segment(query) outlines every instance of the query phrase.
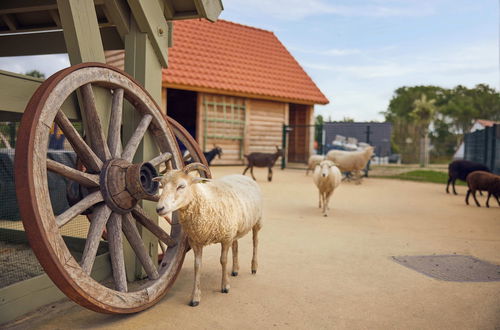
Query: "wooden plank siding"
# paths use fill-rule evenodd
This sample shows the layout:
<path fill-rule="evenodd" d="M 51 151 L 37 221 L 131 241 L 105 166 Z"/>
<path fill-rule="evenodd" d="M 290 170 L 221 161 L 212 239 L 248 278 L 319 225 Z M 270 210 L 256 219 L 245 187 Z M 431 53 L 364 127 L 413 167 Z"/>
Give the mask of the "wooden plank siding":
<path fill-rule="evenodd" d="M 278 102 L 204 93 L 198 93 L 197 120 L 197 133 L 196 139 L 204 151 L 210 151 L 215 144 L 223 149 L 223 159 L 216 158 L 211 164 L 216 165 L 245 164 L 243 155 L 253 152 L 275 152 L 275 146 L 282 146 L 282 126 L 288 123 L 288 103 Z"/>
<path fill-rule="evenodd" d="M 217 158 L 213 160 L 212 164 L 216 165 L 231 164 L 242 164 L 243 160 L 246 116 L 246 102 L 244 98 L 229 96 L 203 93 L 199 93 L 198 104 L 198 118 L 197 137 L 200 145 L 204 151 L 209 151 L 216 145 L 222 148 L 224 156 L 220 159 Z"/>

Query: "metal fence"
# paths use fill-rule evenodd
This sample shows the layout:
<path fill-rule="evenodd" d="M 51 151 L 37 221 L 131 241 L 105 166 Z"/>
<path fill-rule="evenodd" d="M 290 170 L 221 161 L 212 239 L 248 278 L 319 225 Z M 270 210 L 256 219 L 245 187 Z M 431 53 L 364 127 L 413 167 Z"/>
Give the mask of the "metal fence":
<path fill-rule="evenodd" d="M 490 168 L 495 174 L 500 174 L 500 125 L 496 124 L 491 127 L 487 127 L 484 129 L 465 134 L 464 141 L 464 159 L 484 164 Z"/>
<path fill-rule="evenodd" d="M 19 210 L 16 194 L 14 171 L 15 166 L 14 162 L 17 130 L 19 126 L 19 122 L 0 122 L 0 270 L 0 288 L 43 274 L 43 270 L 28 244 Z M 53 211 L 56 216 L 69 208 L 67 194 L 68 188 L 72 186 L 69 180 L 52 172 L 48 172 L 47 175 L 49 192 Z M 74 168 L 76 164 L 76 157 L 70 145 L 65 140 L 57 127 L 52 129 L 49 141 L 47 157 L 53 160 Z M 61 227 L 60 231 L 65 241 L 85 238 L 88 232 L 89 222 L 85 216 L 79 216 L 74 222 L 69 225 Z M 78 130 L 82 126 L 78 123 L 74 124 Z"/>

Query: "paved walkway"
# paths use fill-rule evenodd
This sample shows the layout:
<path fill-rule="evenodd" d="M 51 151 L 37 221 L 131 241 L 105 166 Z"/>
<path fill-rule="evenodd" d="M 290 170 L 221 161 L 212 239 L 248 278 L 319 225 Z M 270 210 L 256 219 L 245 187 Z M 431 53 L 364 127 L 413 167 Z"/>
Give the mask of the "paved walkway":
<path fill-rule="evenodd" d="M 145 312 L 128 316 L 114 316 L 97 314 L 70 303 L 71 308 L 62 309 L 30 322 L 29 328 L 53 329 L 82 328 L 139 329 L 266 329 L 274 328 L 301 329 L 492 329 L 500 327 L 500 282 L 469 283 L 438 281 L 391 261 L 392 256 L 443 254 L 460 254 L 469 255 L 500 265 L 500 208 L 493 202 L 494 207 L 489 209 L 464 205 L 464 187 L 458 187 L 459 197 L 445 194 L 443 185 L 368 178 L 360 185 L 342 184 L 332 199 L 330 217 L 324 218 L 317 207 L 317 193 L 310 176 L 306 177 L 303 171 L 276 169 L 273 183 L 266 182 L 266 169 L 255 169 L 255 174 L 262 187 L 265 198 L 265 225 L 262 231 L 260 250 L 260 267 L 256 276 L 250 275 L 251 241 L 247 236 L 240 243 L 240 276 L 231 279 L 230 294 L 220 294 L 219 246 L 210 246 L 204 250 L 201 287 L 202 299 L 200 306 L 194 308 L 187 306 L 191 292 L 193 272 L 193 255 L 189 252 L 182 271 L 172 290 L 160 303 Z M 240 172 L 242 167 L 220 167 L 213 169 L 216 176 Z"/>

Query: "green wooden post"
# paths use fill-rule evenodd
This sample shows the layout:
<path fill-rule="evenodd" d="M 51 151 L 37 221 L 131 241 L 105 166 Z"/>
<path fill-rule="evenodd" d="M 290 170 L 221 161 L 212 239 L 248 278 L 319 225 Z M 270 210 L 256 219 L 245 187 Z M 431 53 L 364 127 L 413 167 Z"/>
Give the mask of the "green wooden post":
<path fill-rule="evenodd" d="M 129 32 L 125 37 L 125 70 L 135 78 L 140 84 L 146 88 L 159 105 L 161 103 L 161 90 L 162 66 L 153 46 L 146 32 L 142 32 L 134 19 L 132 19 Z M 124 248 L 124 252 L 126 264 L 127 277 L 131 279 L 135 277 L 140 278 L 146 277 L 140 264 L 136 259 L 135 254 L 127 243 Z M 133 162 L 140 162 L 144 160 L 148 160 L 156 156 L 158 151 L 154 142 L 148 132 L 143 141 L 138 148 Z M 126 142 L 134 131 L 141 118 L 139 114 L 129 106 L 124 108 L 124 118 L 128 118 L 123 123 L 123 138 Z M 158 239 L 148 231 L 143 230 L 141 235 L 152 259 L 157 261 L 158 251 Z M 151 219 L 158 219 L 154 202 L 144 201 L 142 205 L 146 212 L 150 215 Z M 168 42 L 165 40 L 165 48 Z M 167 38 L 167 32 L 164 37 Z"/>
<path fill-rule="evenodd" d="M 64 37 L 71 65 L 87 62 L 105 62 L 104 48 L 102 42 L 94 4 L 94 0 L 58 0 L 58 9 L 60 14 Z M 107 132 L 109 120 L 109 111 L 111 104 L 111 97 L 108 91 L 99 87 L 94 86 L 93 89 L 97 108 L 103 129 Z M 84 126 L 88 130 L 92 130 L 92 123 L 86 123 L 86 119 L 82 117 Z"/>

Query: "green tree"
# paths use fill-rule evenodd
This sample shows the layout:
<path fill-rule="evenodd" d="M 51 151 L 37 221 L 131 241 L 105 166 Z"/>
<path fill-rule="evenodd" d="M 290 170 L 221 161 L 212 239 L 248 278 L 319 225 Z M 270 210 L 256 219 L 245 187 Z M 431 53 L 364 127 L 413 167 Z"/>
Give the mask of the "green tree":
<path fill-rule="evenodd" d="M 429 126 L 433 120 L 435 115 L 436 109 L 436 105 L 435 107 L 436 100 L 432 99 L 427 99 L 427 95 L 422 94 L 419 99 L 416 99 L 413 104 L 413 109 L 410 115 L 414 120 L 418 128 L 420 141 L 420 167 L 428 166 L 429 162 Z"/>
<path fill-rule="evenodd" d="M 45 79 L 45 74 L 37 70 L 33 70 L 26 72 L 25 75 L 30 76 L 36 78 Z"/>

